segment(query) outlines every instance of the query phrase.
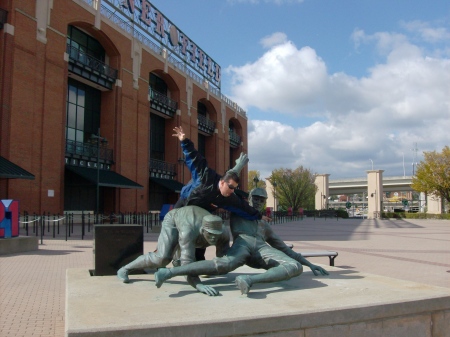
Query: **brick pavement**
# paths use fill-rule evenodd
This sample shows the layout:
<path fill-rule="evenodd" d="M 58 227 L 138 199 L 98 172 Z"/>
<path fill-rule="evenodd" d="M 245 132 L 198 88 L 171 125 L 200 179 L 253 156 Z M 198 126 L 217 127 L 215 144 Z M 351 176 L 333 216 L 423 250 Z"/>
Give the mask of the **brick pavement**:
<path fill-rule="evenodd" d="M 336 267 L 352 270 L 358 270 L 375 274 L 450 288 L 450 221 L 442 220 L 372 220 L 350 219 L 344 220 L 307 218 L 302 221 L 274 225 L 275 231 L 287 242 L 294 243 L 294 250 L 306 251 L 327 249 L 339 251 L 339 255 L 336 259 Z M 83 241 L 76 230 L 69 240 L 65 241 L 63 235 L 55 239 L 45 236 L 37 251 L 18 254 L 0 256 L 0 306 L 2 314 L 0 316 L 0 333 L 1 337 L 20 336 L 64 336 L 65 282 L 65 273 L 67 268 L 93 268 L 92 233 L 87 233 Z M 157 233 L 145 234 L 144 252 L 151 251 L 156 247 Z M 327 257 L 308 258 L 311 262 L 326 265 L 328 261 Z M 213 249 L 207 249 L 207 258 L 212 258 L 214 253 Z"/>

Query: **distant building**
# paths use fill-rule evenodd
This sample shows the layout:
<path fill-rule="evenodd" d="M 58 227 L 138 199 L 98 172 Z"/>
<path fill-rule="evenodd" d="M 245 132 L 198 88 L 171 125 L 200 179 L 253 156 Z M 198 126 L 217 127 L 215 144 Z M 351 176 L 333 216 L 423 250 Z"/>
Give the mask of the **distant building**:
<path fill-rule="evenodd" d="M 159 210 L 164 203 L 173 203 L 177 200 L 181 186 L 190 179 L 190 173 L 184 166 L 179 140 L 172 136 L 174 127 L 181 125 L 214 170 L 221 174 L 234 165 L 241 151 L 247 152 L 247 118 L 244 111 L 221 93 L 221 67 L 207 53 L 148 1 L 12 0 L 0 3 L 0 97 L 0 156 L 29 174 L 28 179 L 11 179 L 7 172 L 0 172 L 0 199 L 19 199 L 21 211 L 38 212 L 61 212 L 65 210 L 98 210 L 107 212 Z M 241 172 L 241 188 L 247 190 L 247 170 Z"/>
<path fill-rule="evenodd" d="M 349 201 L 349 197 L 346 195 L 339 195 L 338 201 L 342 202 L 347 201 Z"/>

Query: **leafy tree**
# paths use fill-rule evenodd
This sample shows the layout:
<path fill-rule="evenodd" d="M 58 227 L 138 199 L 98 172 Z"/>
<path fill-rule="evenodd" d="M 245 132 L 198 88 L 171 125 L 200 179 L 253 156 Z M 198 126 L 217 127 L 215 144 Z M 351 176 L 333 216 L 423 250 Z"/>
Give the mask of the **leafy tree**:
<path fill-rule="evenodd" d="M 413 178 L 411 187 L 418 192 L 424 192 L 428 194 L 433 194 L 440 197 L 450 203 L 450 150 L 449 146 L 445 146 L 441 153 L 435 151 L 429 152 L 424 152 L 424 160 L 419 163 L 417 167 L 416 174 Z"/>
<path fill-rule="evenodd" d="M 266 185 L 265 183 L 260 176 L 260 172 L 256 170 L 250 170 L 248 173 L 248 190 L 251 191 L 252 189 L 256 187 L 256 184 L 255 177 L 257 178 L 257 187 L 259 187 L 265 189 L 266 189 Z"/>
<path fill-rule="evenodd" d="M 314 200 L 316 189 L 314 174 L 310 170 L 300 166 L 294 170 L 281 168 L 273 171 L 271 176 L 269 179 L 274 187 L 274 196 L 277 200 L 280 208 L 286 209 L 290 207 L 294 210 L 297 210 L 301 207 L 308 209 L 314 209 Z"/>

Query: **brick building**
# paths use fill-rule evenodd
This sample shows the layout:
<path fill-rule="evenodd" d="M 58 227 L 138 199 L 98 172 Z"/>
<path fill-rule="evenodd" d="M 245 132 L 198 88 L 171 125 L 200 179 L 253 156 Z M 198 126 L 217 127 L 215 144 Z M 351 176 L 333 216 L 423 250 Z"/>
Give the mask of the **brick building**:
<path fill-rule="evenodd" d="M 96 210 L 108 212 L 159 210 L 164 203 L 173 203 L 177 200 L 181 186 L 191 178 L 184 164 L 178 139 L 172 136 L 173 127 L 181 125 L 214 170 L 222 174 L 233 165 L 241 151 L 247 152 L 247 119 L 244 111 L 220 92 L 221 67 L 207 53 L 148 1 L 96 0 L 1 0 L 0 5 L 0 159 L 0 199 L 18 199 L 22 210 L 33 212 L 61 212 L 65 210 Z M 242 172 L 242 189 L 247 189 L 246 168 Z"/>

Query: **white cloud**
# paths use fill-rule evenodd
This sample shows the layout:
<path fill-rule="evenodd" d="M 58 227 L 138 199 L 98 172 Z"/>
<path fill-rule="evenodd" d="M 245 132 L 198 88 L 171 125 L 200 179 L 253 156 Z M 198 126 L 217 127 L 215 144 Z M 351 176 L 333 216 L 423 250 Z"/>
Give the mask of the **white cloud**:
<path fill-rule="evenodd" d="M 323 61 L 318 57 L 313 49 L 306 47 L 298 49 L 289 40 L 283 43 L 275 45 L 259 59 L 253 63 L 238 67 L 229 66 L 226 71 L 232 74 L 232 99 L 239 103 L 244 109 L 253 106 L 263 110 L 276 111 L 283 113 L 299 113 L 299 107 L 315 103 L 319 98 L 319 94 L 323 92 L 327 79 L 326 67 Z"/>
<path fill-rule="evenodd" d="M 282 44 L 287 42 L 287 38 L 286 34 L 281 32 L 278 32 L 271 35 L 264 37 L 260 42 L 263 46 L 265 48 L 269 48 L 277 45 Z"/>
<path fill-rule="evenodd" d="M 375 43 L 377 51 L 381 55 L 386 55 L 392 53 L 394 50 L 396 53 L 401 51 L 406 52 L 413 54 L 418 51 L 418 48 L 410 43 L 405 35 L 397 33 L 379 32 L 371 35 L 367 35 L 363 30 L 358 29 L 353 32 L 351 37 L 357 47 L 361 44 L 370 44 Z"/>
<path fill-rule="evenodd" d="M 405 35 L 386 32 L 367 35 L 362 31 L 355 31 L 353 37 L 357 43 L 372 43 L 384 57 L 385 62 L 373 66 L 366 77 L 356 78 L 344 73 L 328 74 L 323 60 L 309 47 L 298 48 L 288 40 L 272 46 L 256 61 L 240 67 L 231 67 L 227 70 L 233 75 L 233 99 L 251 113 L 252 109 L 302 116 L 310 114 L 312 105 L 316 112 L 320 112 L 321 120 L 306 126 L 291 126 L 275 121 L 249 119 L 249 169 L 260 171 L 262 177 L 267 178 L 272 170 L 283 167 L 294 168 L 302 165 L 318 173 L 331 173 L 331 179 L 342 177 L 362 177 L 371 166 L 371 158 L 375 169 L 384 169 L 387 176 L 403 174 L 403 156 L 406 161 L 406 174 L 411 175 L 412 152 L 413 144 L 417 143 L 419 159 L 422 151 L 442 150 L 443 146 L 450 144 L 450 58 L 431 56 L 419 46 L 411 43 Z"/>
<path fill-rule="evenodd" d="M 433 43 L 450 40 L 450 33 L 447 28 L 443 27 L 432 27 L 429 23 L 418 20 L 414 21 L 408 22 L 403 22 L 402 25 L 407 31 L 417 33 L 423 40 L 428 42 Z"/>

